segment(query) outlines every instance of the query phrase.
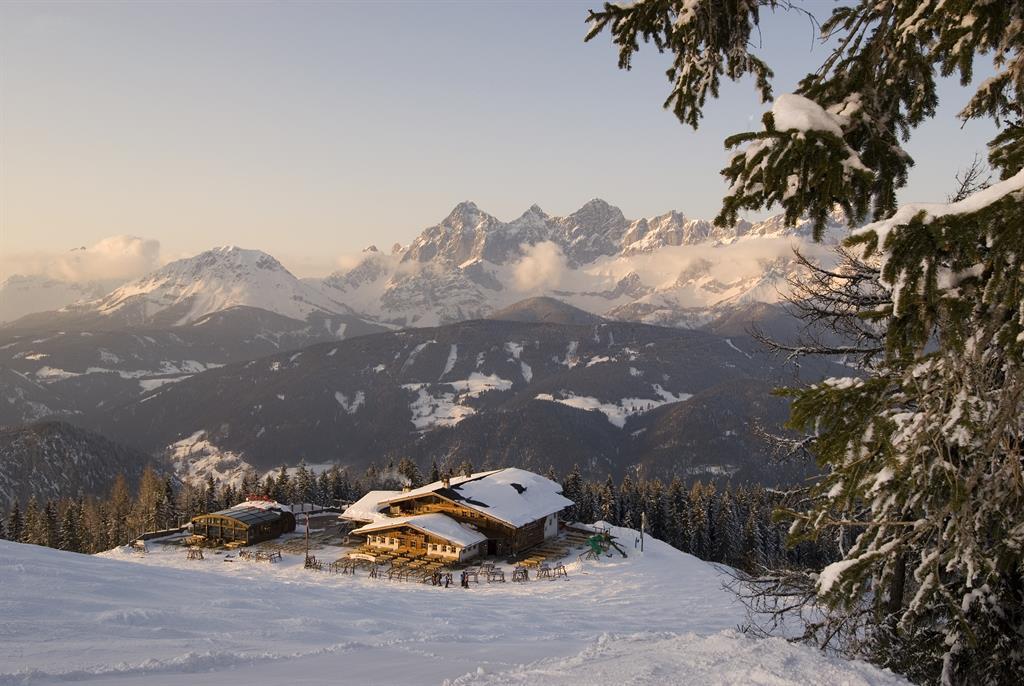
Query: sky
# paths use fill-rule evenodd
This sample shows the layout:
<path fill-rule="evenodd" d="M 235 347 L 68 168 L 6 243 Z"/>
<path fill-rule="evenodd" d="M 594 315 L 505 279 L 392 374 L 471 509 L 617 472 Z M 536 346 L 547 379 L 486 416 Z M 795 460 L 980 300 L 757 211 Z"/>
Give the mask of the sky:
<path fill-rule="evenodd" d="M 721 141 L 730 134 L 759 128 L 763 106 L 749 81 L 726 86 L 696 133 L 660 106 L 668 94 L 667 59 L 648 45 L 627 73 L 616 68 L 617 54 L 607 35 L 584 44 L 586 9 L 600 5 L 596 0 L 547 2 L 144 2 L 7 2 L 0 3 L 0 278 L 15 272 L 53 272 L 54 259 L 67 268 L 67 251 L 84 246 L 95 252 L 116 249 L 160 263 L 225 243 L 266 250 L 300 276 L 324 275 L 369 244 L 407 243 L 466 199 L 502 220 L 514 219 L 535 202 L 552 215 L 567 215 L 594 197 L 604 198 L 633 219 L 679 209 L 690 216 L 712 218 L 726 187 L 718 173 L 728 158 Z M 987 122 L 960 123 L 954 116 L 968 96 L 953 80 L 939 87 L 944 100 L 936 119 L 921 128 L 907 147 L 917 162 L 901 201 L 941 201 L 952 187 L 951 169 L 966 166 L 995 131 Z M 825 56 L 806 17 L 784 14 L 764 18 L 762 54 L 774 68 L 776 93 L 787 92 Z M 806 4 L 824 18 L 833 3 L 813 0 Z"/>

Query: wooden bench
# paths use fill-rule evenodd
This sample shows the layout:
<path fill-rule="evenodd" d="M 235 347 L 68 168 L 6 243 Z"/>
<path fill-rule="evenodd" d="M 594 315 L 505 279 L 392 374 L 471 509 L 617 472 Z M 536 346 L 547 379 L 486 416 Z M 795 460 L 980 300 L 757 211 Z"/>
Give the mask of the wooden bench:
<path fill-rule="evenodd" d="M 204 555 L 202 549 L 199 547 L 188 547 L 186 559 L 189 560 L 204 560 Z"/>

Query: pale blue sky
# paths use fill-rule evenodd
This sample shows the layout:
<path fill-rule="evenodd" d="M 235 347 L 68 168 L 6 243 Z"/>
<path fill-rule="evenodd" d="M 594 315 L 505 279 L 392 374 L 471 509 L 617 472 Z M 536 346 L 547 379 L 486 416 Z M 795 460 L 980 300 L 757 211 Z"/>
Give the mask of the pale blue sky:
<path fill-rule="evenodd" d="M 116 233 L 159 239 L 167 258 L 229 243 L 267 250 L 302 275 L 326 272 L 338 257 L 372 243 L 408 242 L 424 227 L 442 219 L 454 204 L 468 198 L 501 219 L 512 219 L 535 202 L 552 214 L 570 213 L 592 197 L 603 197 L 633 218 L 678 209 L 692 216 L 713 217 L 725 187 L 717 171 L 725 165 L 724 136 L 758 126 L 762 109 L 749 83 L 727 87 L 720 101 L 709 103 L 704 127 L 694 134 L 660 107 L 668 89 L 663 58 L 648 47 L 628 73 L 617 70 L 615 52 L 606 36 L 584 45 L 586 10 L 599 1 L 526 3 L 410 2 L 350 3 L 2 3 L 0 10 L 0 249 L 7 257 L 90 244 Z M 946 83 L 944 108 L 909 147 L 918 165 L 903 200 L 941 200 L 952 186 L 950 167 L 966 165 L 992 134 L 991 125 L 974 123 L 962 130 L 953 116 L 967 97 L 954 83 Z M 776 92 L 784 92 L 823 58 L 805 18 L 784 15 L 764 21 L 765 53 L 776 69 Z M 824 15 L 833 3 L 808 3 Z"/>

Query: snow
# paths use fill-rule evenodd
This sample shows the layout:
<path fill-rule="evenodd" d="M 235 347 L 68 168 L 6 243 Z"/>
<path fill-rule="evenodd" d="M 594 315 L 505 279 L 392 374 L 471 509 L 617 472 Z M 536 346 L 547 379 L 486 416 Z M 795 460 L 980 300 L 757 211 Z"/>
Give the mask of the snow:
<path fill-rule="evenodd" d="M 365 401 L 365 394 L 362 390 L 356 392 L 351 402 L 347 396 L 339 391 L 335 392 L 335 398 L 341 407 L 350 415 L 355 414 Z"/>
<path fill-rule="evenodd" d="M 512 387 L 514 382 L 499 377 L 495 374 L 487 375 L 477 372 L 472 372 L 467 379 L 439 383 L 437 386 L 450 386 L 455 392 L 439 392 L 431 393 L 427 383 L 416 383 L 404 384 L 402 388 L 416 392 L 418 397 L 410 403 L 413 424 L 421 431 L 437 426 L 451 426 L 476 413 L 473 407 L 462 404 L 465 399 L 474 398 L 491 391 L 509 391 Z"/>
<path fill-rule="evenodd" d="M 512 388 L 513 382 L 499 377 L 495 374 L 485 375 L 478 372 L 473 372 L 467 379 L 448 382 L 444 385 L 450 385 L 457 391 L 469 397 L 477 397 L 486 392 L 497 390 L 498 391 L 506 391 Z"/>
<path fill-rule="evenodd" d="M 686 401 L 693 397 L 692 394 L 682 393 L 674 394 L 666 390 L 659 384 L 652 384 L 652 389 L 658 397 L 654 399 L 648 398 L 624 398 L 615 403 L 603 402 L 596 398 L 587 396 L 579 396 L 571 392 L 561 391 L 561 398 L 555 398 L 552 394 L 542 393 L 535 396 L 536 400 L 555 402 L 586 411 L 598 411 L 604 414 L 610 423 L 619 428 L 623 428 L 629 416 L 644 413 L 666 404 Z"/>
<path fill-rule="evenodd" d="M 505 342 L 504 348 L 514 359 L 519 360 L 524 347 L 522 343 L 514 342 Z"/>
<path fill-rule="evenodd" d="M 424 430 L 437 426 L 451 426 L 476 413 L 473 408 L 457 403 L 455 393 L 442 393 L 438 396 L 431 395 L 426 388 L 428 384 L 420 383 L 404 384 L 401 388 L 416 392 L 417 396 L 415 400 L 410 403 L 411 421 L 417 429 Z"/>
<path fill-rule="evenodd" d="M 451 344 L 449 354 L 444 368 L 439 378 L 440 379 L 452 371 L 456 363 L 458 356 L 458 348 L 457 344 Z"/>
<path fill-rule="evenodd" d="M 138 383 L 143 392 L 148 392 L 161 387 L 167 384 L 176 383 L 188 378 L 189 378 L 189 374 L 184 376 L 143 379 L 139 379 Z"/>
<path fill-rule="evenodd" d="M 58 381 L 73 378 L 81 375 L 80 373 L 72 372 L 58 368 L 47 366 L 43 366 L 35 372 L 36 377 L 43 381 Z"/>
<path fill-rule="evenodd" d="M 468 525 L 463 524 L 443 514 L 437 513 L 424 514 L 380 519 L 372 523 L 352 531 L 353 534 L 367 534 L 377 531 L 385 530 L 404 525 L 410 526 L 425 533 L 434 535 L 458 545 L 466 547 L 486 541 L 486 537 L 477 530 Z"/>
<path fill-rule="evenodd" d="M 226 684 L 310 686 L 331 683 L 406 685 L 411 684 L 663 684 L 675 682 L 725 684 L 892 686 L 906 682 L 864 664 L 834 660 L 811 648 L 746 638 L 731 631 L 744 618 L 741 609 L 721 586 L 722 578 L 715 567 L 649 538 L 643 555 L 628 546 L 630 558 L 611 557 L 581 564 L 568 558 L 569 580 L 473 585 L 470 590 L 368 579 L 364 571 L 354 577 L 305 571 L 301 554 L 285 553 L 280 564 L 251 563 L 208 552 L 204 561 L 187 561 L 182 548 L 150 543 L 150 553 L 139 556 L 123 548 L 93 557 L 0 541 L 0 607 L 4 608 L 3 639 L 0 643 L 0 684 L 49 684 L 69 681 L 126 686 L 222 686 Z M 324 560 L 342 556 L 343 549 L 330 547 L 315 551 Z M 622 542 L 634 541 L 635 531 L 612 529 Z"/>
<path fill-rule="evenodd" d="M 728 346 L 732 349 L 744 355 L 749 359 L 751 358 L 751 355 L 742 350 L 735 345 L 730 338 L 726 338 L 725 341 Z"/>
<path fill-rule="evenodd" d="M 914 203 L 903 205 L 889 218 L 866 225 L 853 231 L 854 235 L 874 232 L 878 237 L 880 247 L 884 245 L 887 235 L 897 226 L 909 223 L 918 213 L 925 212 L 926 222 L 943 216 L 974 213 L 1000 200 L 1008 194 L 1024 190 L 1024 168 L 1018 173 L 1011 177 L 977 192 L 957 202 L 949 203 Z"/>
<path fill-rule="evenodd" d="M 209 440 L 205 431 L 200 430 L 170 445 L 167 450 L 175 472 L 180 479 L 199 482 L 210 476 L 222 483 L 239 484 L 247 471 L 254 468 L 239 454 L 219 448 Z"/>
<path fill-rule="evenodd" d="M 825 567 L 820 573 L 816 583 L 819 595 L 823 596 L 829 593 L 845 571 L 859 562 L 857 559 L 851 559 L 835 562 Z"/>
<path fill-rule="evenodd" d="M 717 686 L 740 684 L 755 686 L 802 686 L 806 684 L 843 684 L 847 686 L 881 686 L 889 684 L 906 684 L 903 680 L 869 666 L 826 657 L 789 643 L 783 639 L 753 640 L 736 631 L 729 630 L 702 636 L 695 633 L 645 632 L 634 634 L 605 633 L 578 654 L 568 657 L 546 659 L 517 669 L 495 674 L 479 673 L 451 681 L 451 685 L 499 686 L 541 683 L 551 686 L 574 686 L 578 684 L 631 684 L 637 686 L 661 686 L 666 683 L 681 683 Z"/>
<path fill-rule="evenodd" d="M 840 117 L 826 111 L 813 101 L 805 97 L 791 93 L 786 93 L 779 96 L 775 101 L 772 108 L 772 112 L 776 129 L 780 131 L 793 130 L 802 132 L 813 131 L 822 131 L 830 133 L 842 138 L 843 134 Z"/>
<path fill-rule="evenodd" d="M 387 507 L 386 500 L 402 495 L 402 491 L 380 490 L 375 490 L 368 492 L 361 498 L 343 511 L 340 517 L 351 521 L 372 522 L 388 519 L 381 511 Z"/>

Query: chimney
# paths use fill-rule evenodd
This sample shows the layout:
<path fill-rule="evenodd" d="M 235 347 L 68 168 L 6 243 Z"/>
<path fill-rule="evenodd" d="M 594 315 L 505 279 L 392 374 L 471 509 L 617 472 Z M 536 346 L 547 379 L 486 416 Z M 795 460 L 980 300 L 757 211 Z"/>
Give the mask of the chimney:
<path fill-rule="evenodd" d="M 411 487 L 408 485 L 403 485 L 402 490 L 403 493 L 407 493 L 411 491 Z"/>
<path fill-rule="evenodd" d="M 442 479 L 442 483 L 444 488 L 449 488 L 450 486 L 450 477 L 446 475 Z"/>

